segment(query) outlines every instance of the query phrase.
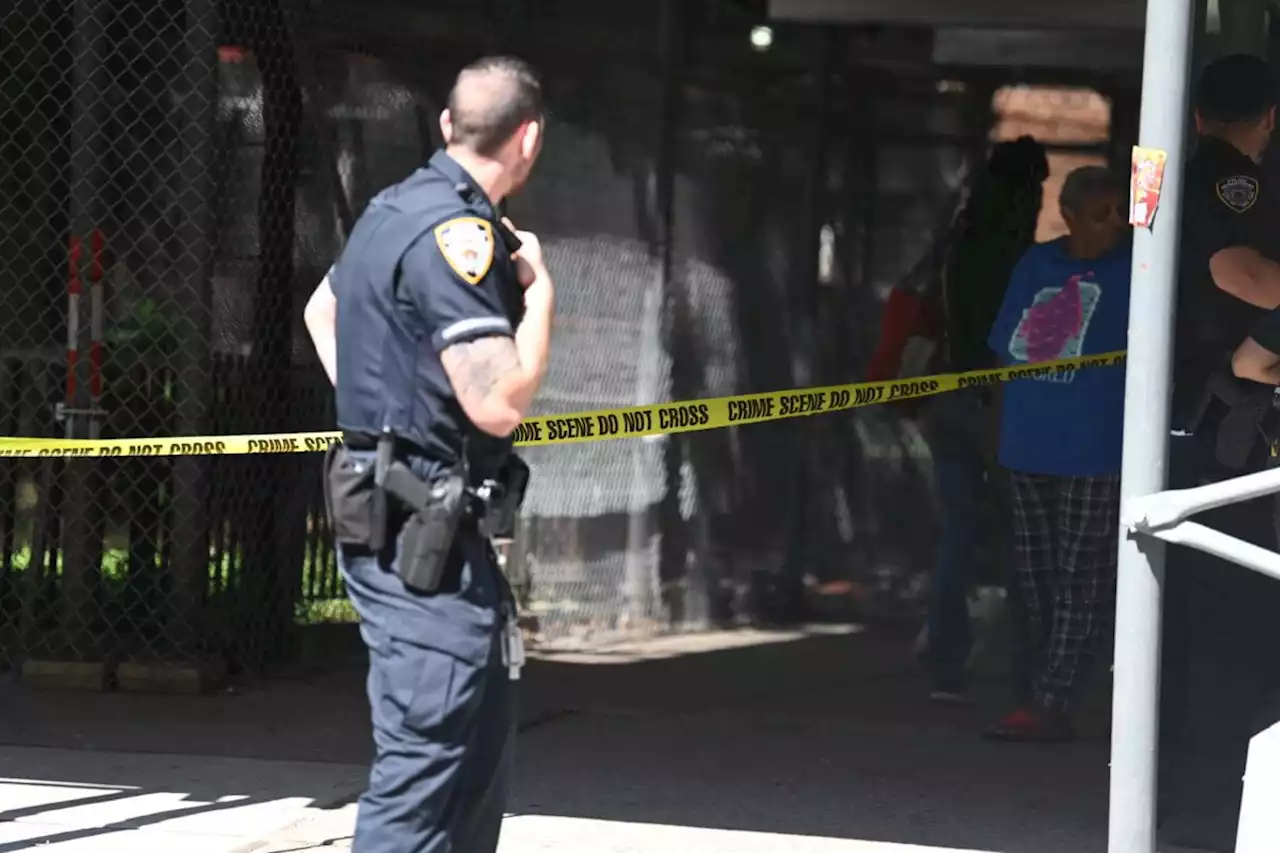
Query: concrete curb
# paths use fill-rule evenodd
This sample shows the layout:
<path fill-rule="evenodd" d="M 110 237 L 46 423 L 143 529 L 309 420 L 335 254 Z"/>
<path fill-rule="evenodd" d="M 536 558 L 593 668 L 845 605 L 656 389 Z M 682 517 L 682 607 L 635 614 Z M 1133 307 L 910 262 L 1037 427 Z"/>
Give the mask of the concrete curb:
<path fill-rule="evenodd" d="M 197 695 L 213 692 L 226 685 L 228 674 L 224 663 L 206 662 L 191 665 L 153 664 L 126 661 L 114 666 L 104 662 L 81 662 L 29 659 L 22 664 L 21 682 L 34 689 L 100 693 L 109 692 L 113 687 L 123 693 L 163 695 Z"/>
<path fill-rule="evenodd" d="M 224 664 L 207 663 L 188 666 L 123 662 L 118 665 L 116 672 L 117 686 L 120 692 L 127 693 L 180 695 L 196 695 L 213 692 L 225 684 L 228 673 Z"/>
<path fill-rule="evenodd" d="M 37 689 L 58 690 L 84 692 L 106 692 L 108 684 L 109 670 L 105 663 L 70 662 L 31 659 L 24 661 L 21 672 L 21 679 L 23 683 Z"/>

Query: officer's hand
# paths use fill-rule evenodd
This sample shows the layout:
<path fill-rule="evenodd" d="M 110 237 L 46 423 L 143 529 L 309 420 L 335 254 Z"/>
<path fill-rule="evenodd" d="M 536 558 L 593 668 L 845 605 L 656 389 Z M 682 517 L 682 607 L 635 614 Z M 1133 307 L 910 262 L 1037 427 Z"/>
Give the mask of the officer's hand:
<path fill-rule="evenodd" d="M 516 263 L 518 280 L 523 287 L 527 288 L 544 273 L 545 269 L 540 241 L 534 233 L 517 229 L 509 219 L 503 219 L 504 223 L 514 232 L 521 242 L 521 247 L 513 256 Z"/>

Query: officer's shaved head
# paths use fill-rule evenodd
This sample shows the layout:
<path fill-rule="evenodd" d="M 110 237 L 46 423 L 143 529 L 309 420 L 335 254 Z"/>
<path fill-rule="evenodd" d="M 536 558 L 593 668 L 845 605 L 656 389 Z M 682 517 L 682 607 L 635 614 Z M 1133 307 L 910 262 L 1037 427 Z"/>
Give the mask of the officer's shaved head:
<path fill-rule="evenodd" d="M 461 71 L 450 93 L 447 104 L 452 128 L 449 144 L 467 148 L 484 157 L 493 157 L 525 123 L 543 121 L 544 105 L 541 84 L 535 72 L 527 63 L 513 57 L 499 56 L 482 58 Z"/>

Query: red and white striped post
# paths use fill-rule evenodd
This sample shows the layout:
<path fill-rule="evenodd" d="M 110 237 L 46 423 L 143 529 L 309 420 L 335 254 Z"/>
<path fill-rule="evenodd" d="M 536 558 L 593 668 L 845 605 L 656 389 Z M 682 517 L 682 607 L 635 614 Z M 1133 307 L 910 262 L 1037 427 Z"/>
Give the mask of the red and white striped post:
<path fill-rule="evenodd" d="M 103 332 L 104 295 L 103 291 L 104 277 L 103 253 L 106 239 L 100 229 L 95 228 L 91 235 L 91 260 L 89 277 L 91 302 L 90 309 L 90 391 L 91 397 L 89 423 L 89 439 L 101 438 L 101 399 L 103 388 L 102 372 L 104 355 Z"/>
<path fill-rule="evenodd" d="M 87 276 L 84 269 L 84 247 L 82 239 L 77 235 L 70 236 L 68 249 L 67 328 L 66 358 L 67 366 L 65 400 L 59 407 L 58 415 L 65 425 L 65 434 L 68 439 L 75 438 L 75 421 L 78 416 L 87 416 L 89 426 L 89 439 L 101 438 L 104 346 L 103 336 L 104 318 L 104 260 L 105 238 L 103 232 L 96 228 L 91 232 Z M 79 345 L 81 318 L 80 303 L 84 290 L 86 276 L 89 284 L 90 302 L 89 382 L 90 404 L 88 408 L 77 408 L 77 393 L 79 389 L 78 369 L 80 352 Z"/>
<path fill-rule="evenodd" d="M 66 358 L 67 368 L 63 418 L 65 427 L 65 437 L 69 439 L 75 438 L 74 421 L 77 387 L 77 372 L 79 352 L 80 300 L 83 289 L 80 271 L 82 251 L 82 242 L 78 236 L 72 235 L 69 240 L 69 249 Z"/>

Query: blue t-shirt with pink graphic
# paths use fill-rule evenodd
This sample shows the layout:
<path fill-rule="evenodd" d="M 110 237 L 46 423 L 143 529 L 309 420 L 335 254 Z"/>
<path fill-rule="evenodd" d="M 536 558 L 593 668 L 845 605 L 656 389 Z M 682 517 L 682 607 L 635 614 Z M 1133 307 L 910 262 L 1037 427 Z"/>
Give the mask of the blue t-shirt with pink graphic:
<path fill-rule="evenodd" d="M 1131 270 L 1131 247 L 1128 241 L 1100 258 L 1082 261 L 1067 253 L 1065 239 L 1032 246 L 1017 263 L 987 343 L 1005 366 L 1098 354 L 1126 349 Z M 1018 380 L 1004 385 L 998 461 L 1006 468 L 1027 473 L 1067 476 L 1097 476 L 1119 474 L 1121 464 L 1125 375 L 1123 366 L 1093 368 Z"/>

